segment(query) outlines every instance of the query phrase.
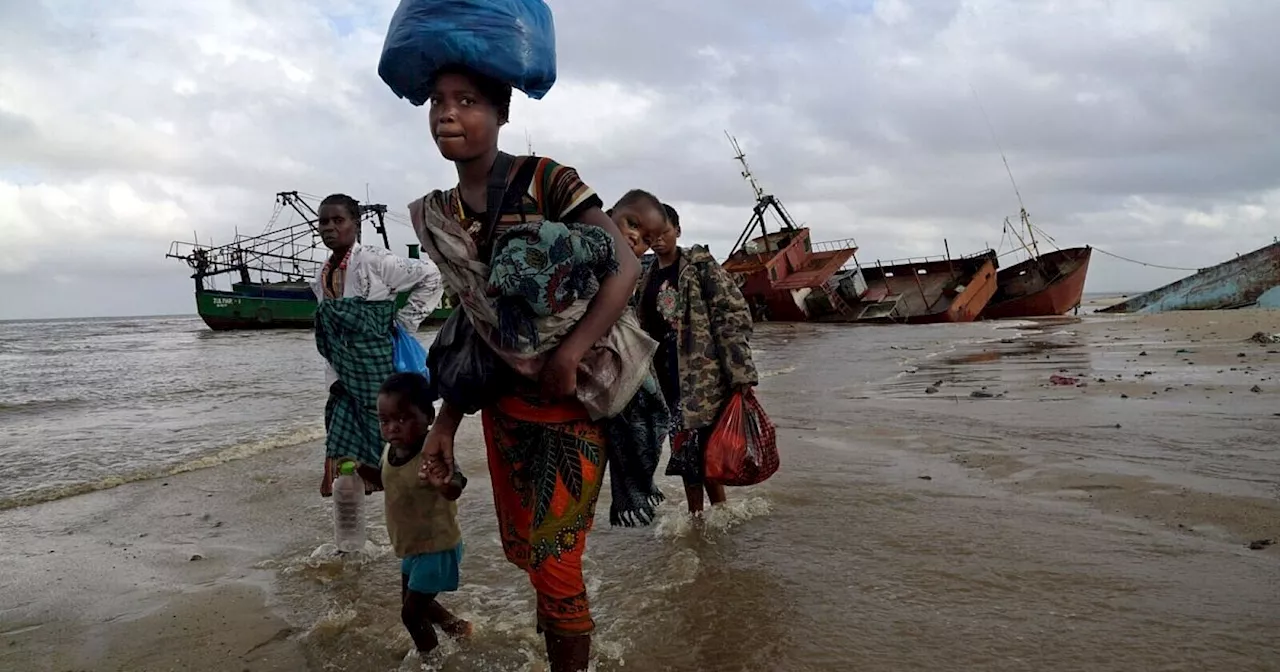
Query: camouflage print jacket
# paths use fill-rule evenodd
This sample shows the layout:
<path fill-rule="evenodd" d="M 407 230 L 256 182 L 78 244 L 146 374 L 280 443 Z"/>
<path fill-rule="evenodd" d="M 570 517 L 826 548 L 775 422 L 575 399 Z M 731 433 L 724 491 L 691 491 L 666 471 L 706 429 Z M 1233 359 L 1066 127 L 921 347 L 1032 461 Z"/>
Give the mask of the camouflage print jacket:
<path fill-rule="evenodd" d="M 749 309 L 738 287 L 704 245 L 682 248 L 679 262 L 678 287 L 674 301 L 659 301 L 659 312 L 671 322 L 677 334 L 680 404 L 684 429 L 702 428 L 713 424 L 733 389 L 745 385 L 755 385 L 758 380 L 750 347 L 752 321 Z M 642 276 L 636 293 L 639 298 L 655 265 L 651 265 Z"/>

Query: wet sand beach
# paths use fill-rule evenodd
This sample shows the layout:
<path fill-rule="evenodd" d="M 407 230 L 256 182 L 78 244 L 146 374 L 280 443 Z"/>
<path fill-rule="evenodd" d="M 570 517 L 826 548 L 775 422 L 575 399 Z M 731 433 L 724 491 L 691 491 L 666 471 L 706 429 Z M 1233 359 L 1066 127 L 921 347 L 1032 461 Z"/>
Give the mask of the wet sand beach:
<path fill-rule="evenodd" d="M 661 480 L 670 499 L 652 529 L 610 529 L 602 519 L 589 541 L 587 571 L 597 620 L 597 670 L 900 670 L 917 668 L 995 670 L 1280 670 L 1280 545 L 1280 484 L 1280 345 L 1247 341 L 1253 332 L 1280 333 L 1280 311 L 1234 311 L 921 327 L 757 326 L 762 401 L 779 426 L 783 471 L 762 487 L 730 491 L 731 505 L 695 526 L 682 514 L 677 481 Z M 209 468 L 0 512 L 0 670 L 394 670 L 410 644 L 398 621 L 398 566 L 386 548 L 379 496 L 369 498 L 372 544 L 366 561 L 343 563 L 316 551 L 331 537 L 328 503 L 315 495 L 319 445 L 305 442 Z M 477 424 L 468 420 L 459 439 L 460 458 L 473 480 L 460 505 L 468 545 L 461 590 L 445 603 L 477 624 L 474 640 L 445 646 L 443 670 L 541 670 L 530 588 L 499 550 Z"/>

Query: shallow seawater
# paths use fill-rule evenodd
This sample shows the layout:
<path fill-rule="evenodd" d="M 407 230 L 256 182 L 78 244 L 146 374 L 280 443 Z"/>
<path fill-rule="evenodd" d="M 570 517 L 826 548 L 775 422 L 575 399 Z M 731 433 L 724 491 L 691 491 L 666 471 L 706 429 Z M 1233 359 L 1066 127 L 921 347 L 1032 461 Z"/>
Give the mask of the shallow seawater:
<path fill-rule="evenodd" d="M 1280 621 L 1276 556 L 1061 499 L 1029 496 L 962 463 L 967 456 L 1014 452 L 1019 462 L 1003 476 L 1011 482 L 1053 460 L 1126 469 L 1213 491 L 1255 494 L 1280 477 L 1280 462 L 1260 441 L 1267 427 L 1242 420 L 1252 406 L 1197 412 L 1161 398 L 1118 401 L 1046 384 L 1057 373 L 1094 379 L 1142 374 L 1124 357 L 1093 342 L 1070 324 L 1003 323 L 912 327 L 758 325 L 755 346 L 762 402 L 780 429 L 783 469 L 761 487 L 729 491 L 730 503 L 696 521 L 686 514 L 678 480 L 661 478 L 668 499 L 650 528 L 610 528 L 602 517 L 588 541 L 586 572 L 597 627 L 594 669 L 599 671 L 748 670 L 1271 670 Z M 73 441 L 79 451 L 93 444 L 71 409 L 36 419 L 38 402 L 2 398 L 1 421 L 19 428 L 20 445 L 0 446 L 5 455 L 30 455 L 69 483 L 96 482 L 128 465 L 169 470 L 200 460 L 234 459 L 238 447 L 317 425 L 323 408 L 322 370 L 308 334 L 201 335 L 198 322 L 175 320 L 136 339 L 92 377 L 98 387 L 140 370 L 107 398 L 92 438 L 111 447 L 111 455 L 64 467 L 41 446 Z M 332 555 L 327 501 L 299 492 L 296 516 L 311 538 L 259 566 L 276 576 L 275 601 L 288 613 L 314 670 L 397 670 L 411 644 L 399 621 L 399 575 L 381 523 L 381 495 L 368 498 L 371 545 L 358 558 Z M 459 506 L 467 547 L 460 590 L 440 601 L 477 626 L 472 639 L 448 643 L 433 660 L 441 670 L 545 670 L 542 641 L 533 628 L 533 590 L 501 553 L 478 427 L 469 419 L 458 438 L 459 460 L 473 478 Z M 171 343 L 170 365 L 122 362 L 146 339 Z M 171 364 L 198 356 L 217 364 L 218 370 L 174 381 Z M 9 497 L 37 486 L 29 471 L 12 471 Z M 984 386 L 1003 395 L 974 404 L 967 394 Z M 69 379 L 47 395 L 53 400 L 77 396 Z M 209 410 L 194 392 L 208 387 L 217 401 Z M 87 326 L 91 335 L 138 328 Z M 130 411 L 129 397 L 145 400 L 150 410 Z M 203 438 L 213 426 L 229 428 L 220 438 Z M 165 441 L 175 431 L 189 442 Z M 608 511 L 607 487 L 598 510 Z"/>
<path fill-rule="evenodd" d="M 0 322 L 0 441 L 0 508 L 51 500 L 132 481 L 216 464 L 323 437 L 324 365 L 309 331 L 212 332 L 195 316 Z"/>

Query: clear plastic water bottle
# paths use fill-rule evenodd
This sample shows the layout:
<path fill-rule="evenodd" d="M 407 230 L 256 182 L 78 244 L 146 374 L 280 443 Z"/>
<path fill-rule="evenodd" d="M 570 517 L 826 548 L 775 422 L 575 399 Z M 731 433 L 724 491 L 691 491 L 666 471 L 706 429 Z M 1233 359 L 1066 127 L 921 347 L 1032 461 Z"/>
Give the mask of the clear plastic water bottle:
<path fill-rule="evenodd" d="M 333 490 L 334 514 L 335 544 L 340 552 L 349 553 L 363 550 L 366 542 L 365 520 L 362 507 L 365 496 L 363 480 L 356 472 L 356 462 L 348 460 L 340 462 L 338 470 L 339 474 L 335 480 Z"/>

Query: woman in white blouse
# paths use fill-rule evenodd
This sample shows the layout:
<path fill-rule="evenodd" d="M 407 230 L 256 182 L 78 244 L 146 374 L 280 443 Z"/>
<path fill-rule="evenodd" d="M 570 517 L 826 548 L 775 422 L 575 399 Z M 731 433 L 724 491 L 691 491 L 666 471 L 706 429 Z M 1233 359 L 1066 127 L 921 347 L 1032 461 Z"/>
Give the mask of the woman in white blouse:
<path fill-rule="evenodd" d="M 378 322 L 385 313 L 389 318 L 398 294 L 408 292 L 408 302 L 394 314 L 394 320 L 411 335 L 440 302 L 443 292 L 440 272 L 431 260 L 400 257 L 383 248 L 361 245 L 357 240 L 360 223 L 360 204 L 348 195 L 334 194 L 321 201 L 317 225 L 322 241 L 333 252 L 311 285 L 320 304 L 316 322 L 317 347 L 326 358 L 329 400 L 326 406 L 326 460 L 321 486 L 321 496 L 330 496 L 339 458 L 355 459 L 368 492 L 382 489 L 378 474 L 382 447 L 376 415 L 376 389 L 391 372 L 391 325 Z M 370 333 L 383 334 L 386 349 L 370 348 L 367 337 Z"/>

